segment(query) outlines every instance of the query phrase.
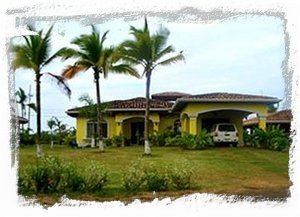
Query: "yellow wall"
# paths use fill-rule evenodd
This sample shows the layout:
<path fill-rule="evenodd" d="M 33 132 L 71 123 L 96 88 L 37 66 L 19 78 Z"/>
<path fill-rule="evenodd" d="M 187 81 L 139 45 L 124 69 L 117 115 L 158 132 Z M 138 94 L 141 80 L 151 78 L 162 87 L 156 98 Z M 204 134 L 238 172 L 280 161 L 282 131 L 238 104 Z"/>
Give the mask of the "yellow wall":
<path fill-rule="evenodd" d="M 265 104 L 253 103 L 190 103 L 182 110 L 181 114 L 177 113 L 160 114 L 156 112 L 150 112 L 150 132 L 151 134 L 156 131 L 162 132 L 171 128 L 172 130 L 175 120 L 180 118 L 182 132 L 196 134 L 200 132 L 202 127 L 202 123 L 201 119 L 214 114 L 209 112 L 217 110 L 235 110 L 233 111 L 222 111 L 224 115 L 228 117 L 232 123 L 235 123 L 238 129 L 239 137 L 239 142 L 242 143 L 243 139 L 243 131 L 242 120 L 247 112 L 259 114 L 260 118 L 259 127 L 265 129 L 266 121 L 267 107 Z M 104 117 L 108 124 L 108 137 L 110 138 L 116 135 L 123 135 L 129 139 L 131 135 L 131 127 L 130 123 L 136 119 L 143 120 L 144 118 L 144 112 L 140 111 L 141 112 L 119 112 L 113 116 L 109 116 Z M 76 126 L 77 130 L 76 137 L 78 143 L 83 144 L 85 143 L 84 139 L 86 138 L 86 128 L 87 118 L 77 117 L 77 121 Z M 242 110 L 241 112 L 237 112 L 237 110 Z"/>
<path fill-rule="evenodd" d="M 265 104 L 253 103 L 198 103 L 194 102 L 196 103 L 189 103 L 182 111 L 182 113 L 184 113 L 192 115 L 196 115 L 200 113 L 205 112 L 216 110 L 227 110 L 231 109 L 238 110 L 248 111 L 252 113 L 257 113 L 266 116 L 267 112 L 267 107 Z"/>
<path fill-rule="evenodd" d="M 87 120 L 86 118 L 78 117 L 77 116 L 76 123 L 76 140 L 78 144 L 83 144 L 85 143 L 84 140 L 86 136 L 86 124 Z"/>

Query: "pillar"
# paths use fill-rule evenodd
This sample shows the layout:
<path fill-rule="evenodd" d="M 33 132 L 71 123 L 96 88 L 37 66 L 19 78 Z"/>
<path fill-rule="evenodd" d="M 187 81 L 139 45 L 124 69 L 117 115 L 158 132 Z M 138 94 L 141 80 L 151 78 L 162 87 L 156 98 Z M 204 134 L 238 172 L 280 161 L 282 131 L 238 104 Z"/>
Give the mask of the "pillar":
<path fill-rule="evenodd" d="M 159 122 L 153 122 L 153 135 L 157 135 L 159 131 Z"/>
<path fill-rule="evenodd" d="M 265 130 L 266 130 L 266 116 L 262 115 L 260 115 L 258 116 L 259 122 L 259 128 Z"/>
<path fill-rule="evenodd" d="M 116 131 L 116 135 L 123 135 L 123 122 L 117 122 Z"/>
<path fill-rule="evenodd" d="M 197 116 L 192 115 L 188 118 L 190 118 L 189 121 L 189 133 L 195 135 L 197 134 Z"/>

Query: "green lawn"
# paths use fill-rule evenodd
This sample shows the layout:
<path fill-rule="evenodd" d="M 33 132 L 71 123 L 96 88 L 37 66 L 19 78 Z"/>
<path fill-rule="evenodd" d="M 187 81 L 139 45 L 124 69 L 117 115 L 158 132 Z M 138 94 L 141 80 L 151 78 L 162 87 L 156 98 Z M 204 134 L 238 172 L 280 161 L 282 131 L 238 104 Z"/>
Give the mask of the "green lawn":
<path fill-rule="evenodd" d="M 187 161 L 191 164 L 195 171 L 193 177 L 193 189 L 188 191 L 159 193 L 158 196 L 176 196 L 193 192 L 222 193 L 230 194 L 263 196 L 279 198 L 287 196 L 287 190 L 289 186 L 288 165 L 288 153 L 250 148 L 216 148 L 198 151 L 183 150 L 176 147 L 152 147 L 153 156 L 143 156 L 143 146 L 117 148 L 113 147 L 107 148 L 103 154 L 96 148 L 74 149 L 62 146 L 56 146 L 52 150 L 48 146 L 44 146 L 44 154 L 57 156 L 68 161 L 76 162 L 79 165 L 85 166 L 91 160 L 97 161 L 108 169 L 110 176 L 110 184 L 103 190 L 107 193 L 103 195 L 85 195 L 73 194 L 68 196 L 76 199 L 99 200 L 124 199 L 133 197 L 126 195 L 122 189 L 122 172 L 126 170 L 131 163 L 140 159 L 145 164 L 152 162 L 154 164 L 159 166 L 172 165 L 176 165 L 183 161 Z M 20 148 L 19 157 L 19 163 L 21 168 L 27 165 L 36 163 L 36 146 Z M 133 196 L 134 198 L 149 199 L 153 197 L 152 193 L 143 192 Z"/>

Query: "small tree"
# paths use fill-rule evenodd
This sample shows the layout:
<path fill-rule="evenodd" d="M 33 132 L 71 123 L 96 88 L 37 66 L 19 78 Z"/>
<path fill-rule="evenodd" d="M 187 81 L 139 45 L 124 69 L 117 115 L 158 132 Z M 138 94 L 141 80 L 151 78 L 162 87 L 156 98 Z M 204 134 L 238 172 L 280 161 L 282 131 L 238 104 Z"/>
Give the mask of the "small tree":
<path fill-rule="evenodd" d="M 50 130 L 51 136 L 51 147 L 52 149 L 54 144 L 53 137 L 53 132 L 55 125 L 55 121 L 53 116 L 51 119 L 47 121 L 47 124 Z"/>
<path fill-rule="evenodd" d="M 13 45 L 11 50 L 13 54 L 12 68 L 15 70 L 22 68 L 29 69 L 33 71 L 35 75 L 36 91 L 36 111 L 37 119 L 36 117 L 37 133 L 37 156 L 40 157 L 42 156 L 42 152 L 41 121 L 41 80 L 42 76 L 50 76 L 54 79 L 58 86 L 62 87 L 65 93 L 70 97 L 71 93 L 70 89 L 65 82 L 63 77 L 47 72 L 42 73 L 42 69 L 49 64 L 56 58 L 59 56 L 61 51 L 57 52 L 50 56 L 51 40 L 51 36 L 52 28 L 51 26 L 45 35 L 42 30 L 37 32 L 37 35 L 24 36 L 24 41 L 25 40 L 23 44 Z M 29 26 L 29 30 L 36 32 L 36 31 L 33 27 Z"/>

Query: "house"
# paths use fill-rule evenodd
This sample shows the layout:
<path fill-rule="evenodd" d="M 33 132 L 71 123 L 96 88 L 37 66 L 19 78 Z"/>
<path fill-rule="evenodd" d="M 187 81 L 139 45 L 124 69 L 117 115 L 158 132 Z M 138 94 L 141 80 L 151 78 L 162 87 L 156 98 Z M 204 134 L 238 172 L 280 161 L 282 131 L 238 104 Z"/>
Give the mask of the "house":
<path fill-rule="evenodd" d="M 269 113 L 266 118 L 266 126 L 268 127 L 275 126 L 279 126 L 280 129 L 287 133 L 291 132 L 290 131 L 291 122 L 292 118 L 292 113 L 290 109 L 288 109 L 286 110 L 279 111 L 277 112 Z M 258 118 L 249 118 L 251 119 L 244 120 L 243 124 L 245 129 L 247 129 L 251 130 L 257 127 L 258 127 Z"/>
<path fill-rule="evenodd" d="M 257 114 L 259 127 L 265 129 L 268 106 L 270 104 L 278 103 L 280 100 L 274 97 L 251 95 L 230 93 L 213 93 L 194 95 L 176 92 L 165 92 L 152 95 L 150 101 L 150 134 L 155 134 L 169 130 L 179 130 L 186 133 L 195 134 L 199 133 L 202 129 L 210 130 L 213 124 L 221 122 L 229 122 L 233 123 L 237 126 L 239 137 L 239 143 L 243 144 L 243 119 L 250 114 Z M 146 103 L 145 98 L 138 97 L 132 99 L 111 101 L 106 103 L 103 120 L 101 124 L 103 136 L 109 138 L 120 135 L 124 136 L 125 140 L 128 144 L 139 144 L 143 137 L 144 127 L 144 116 Z M 69 116 L 76 118 L 76 126 L 77 130 L 76 137 L 78 145 L 83 145 L 89 142 L 96 131 L 97 124 L 94 118 L 88 118 L 80 113 L 81 108 L 73 108 L 66 111 Z"/>

